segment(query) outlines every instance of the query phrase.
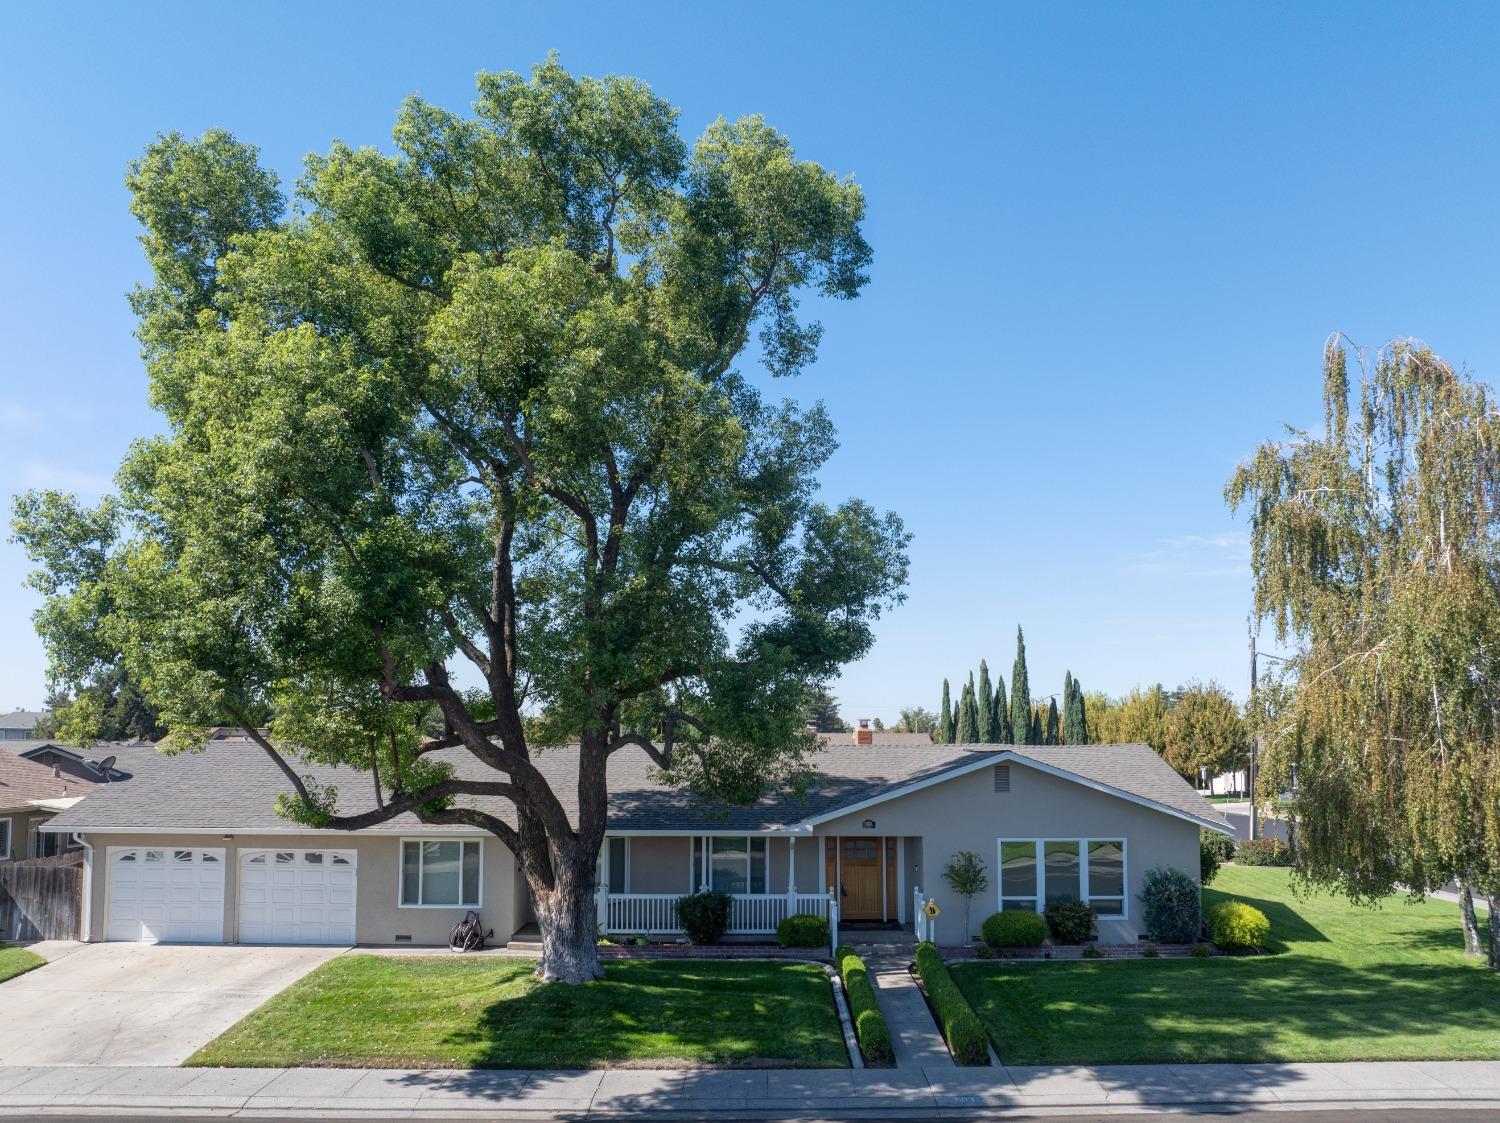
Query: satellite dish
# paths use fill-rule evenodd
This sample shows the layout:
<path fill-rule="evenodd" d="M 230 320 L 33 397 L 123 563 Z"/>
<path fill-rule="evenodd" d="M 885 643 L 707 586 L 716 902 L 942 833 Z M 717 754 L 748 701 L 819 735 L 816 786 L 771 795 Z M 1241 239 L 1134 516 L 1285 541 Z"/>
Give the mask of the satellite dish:
<path fill-rule="evenodd" d="M 111 755 L 98 762 L 98 767 L 105 777 L 108 782 L 112 770 L 117 758 L 115 755 Z"/>

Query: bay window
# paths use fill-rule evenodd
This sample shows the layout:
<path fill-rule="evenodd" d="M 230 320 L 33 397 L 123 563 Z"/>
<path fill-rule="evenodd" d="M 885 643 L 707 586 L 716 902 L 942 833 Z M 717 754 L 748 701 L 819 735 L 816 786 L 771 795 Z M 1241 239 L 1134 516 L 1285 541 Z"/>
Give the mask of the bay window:
<path fill-rule="evenodd" d="M 1121 839 L 1001 839 L 997 841 L 1000 873 L 999 902 L 1001 910 L 1042 911 L 1047 904 L 1078 899 L 1090 905 L 1101 918 L 1120 918 L 1127 915 L 1125 880 L 1125 842 Z"/>
<path fill-rule="evenodd" d="M 481 842 L 477 840 L 407 840 L 402 840 L 402 854 L 400 907 L 458 907 L 477 908 L 480 904 L 481 861 Z"/>

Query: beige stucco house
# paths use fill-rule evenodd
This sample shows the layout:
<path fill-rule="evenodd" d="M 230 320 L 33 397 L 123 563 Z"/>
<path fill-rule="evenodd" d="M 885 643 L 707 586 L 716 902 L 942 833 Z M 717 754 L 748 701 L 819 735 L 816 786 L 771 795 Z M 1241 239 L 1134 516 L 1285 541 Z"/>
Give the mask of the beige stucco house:
<path fill-rule="evenodd" d="M 938 943 L 962 943 L 964 909 L 942 881 L 941 869 L 961 849 L 979 853 L 989 870 L 991 889 L 970 908 L 972 930 L 995 909 L 1039 908 L 1051 899 L 1076 898 L 1095 906 L 1102 941 L 1132 940 L 1140 936 L 1140 878 L 1152 866 L 1174 866 L 1197 877 L 1199 828 L 1229 833 L 1228 823 L 1146 745 L 1032 747 L 936 745 L 916 735 L 876 734 L 865 743 L 845 734 L 825 736 L 804 796 L 778 795 L 744 807 L 714 807 L 655 781 L 649 759 L 635 747 L 619 751 L 610 761 L 610 832 L 601 856 L 597 904 L 601 928 L 612 933 L 676 939 L 675 902 L 683 894 L 711 885 L 733 895 L 732 936 L 765 939 L 788 913 L 835 913 L 841 926 L 910 927 L 919 904 L 935 898 L 942 910 L 935 927 Z M 248 739 L 226 736 L 197 753 L 169 757 L 144 748 L 121 752 L 131 782 L 103 787 L 44 826 L 77 837 L 87 852 L 86 929 L 89 940 L 439 945 L 467 909 L 477 909 L 499 943 L 532 921 L 526 886 L 507 847 L 483 832 L 426 826 L 407 816 L 359 833 L 309 830 L 277 817 L 274 802 L 286 785 L 275 765 Z M 340 810 L 366 810 L 376 798 L 367 773 L 307 765 L 317 781 L 337 787 Z M 568 789 L 576 752 L 560 748 L 539 752 L 538 763 L 560 793 Z M 467 752 L 448 753 L 461 776 L 485 771 Z M 486 810 L 511 818 L 505 800 L 479 800 Z"/>

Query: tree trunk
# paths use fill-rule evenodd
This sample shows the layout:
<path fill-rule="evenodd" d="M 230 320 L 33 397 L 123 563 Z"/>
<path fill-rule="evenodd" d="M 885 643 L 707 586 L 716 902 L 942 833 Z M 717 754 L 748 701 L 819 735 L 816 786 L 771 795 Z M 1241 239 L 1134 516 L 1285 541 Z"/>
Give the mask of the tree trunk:
<path fill-rule="evenodd" d="M 594 870 L 567 866 L 559 862 L 554 867 L 554 884 L 549 888 L 528 877 L 535 911 L 542 938 L 542 957 L 536 970 L 538 976 L 549 982 L 581 983 L 604 978 L 597 952 L 598 927 L 594 891 Z"/>
<path fill-rule="evenodd" d="M 1483 944 L 1476 917 L 1472 887 L 1466 882 L 1459 882 L 1459 900 L 1462 923 L 1464 933 L 1465 953 L 1471 956 L 1483 955 Z"/>
<path fill-rule="evenodd" d="M 1500 894 L 1495 894 L 1488 897 L 1488 912 L 1487 925 L 1489 941 L 1487 966 L 1493 971 L 1500 971 Z"/>

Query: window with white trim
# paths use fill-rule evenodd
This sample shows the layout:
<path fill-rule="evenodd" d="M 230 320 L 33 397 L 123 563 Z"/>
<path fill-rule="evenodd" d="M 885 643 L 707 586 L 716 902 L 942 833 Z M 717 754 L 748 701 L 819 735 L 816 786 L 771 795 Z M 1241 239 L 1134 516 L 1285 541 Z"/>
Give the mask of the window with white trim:
<path fill-rule="evenodd" d="M 734 894 L 764 894 L 767 890 L 767 840 L 763 837 L 737 836 L 714 836 L 709 838 L 708 877 L 707 888 Z M 694 837 L 694 882 L 702 883 L 703 857 L 703 838 Z"/>
<path fill-rule="evenodd" d="M 9 859 L 11 855 L 11 843 L 12 821 L 8 818 L 0 818 L 0 860 Z"/>
<path fill-rule="evenodd" d="M 480 840 L 402 840 L 401 907 L 478 907 L 480 903 Z"/>
<path fill-rule="evenodd" d="M 607 840 L 606 862 L 608 892 L 615 894 L 624 894 L 627 890 L 628 856 L 628 838 L 615 837 Z"/>
<path fill-rule="evenodd" d="M 999 903 L 1002 911 L 1015 910 L 1042 911 L 1047 903 L 1080 899 L 1091 906 L 1101 918 L 1120 918 L 1127 915 L 1125 884 L 1125 841 L 1121 839 L 1032 839 L 997 839 L 999 866 Z"/>

